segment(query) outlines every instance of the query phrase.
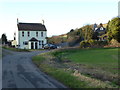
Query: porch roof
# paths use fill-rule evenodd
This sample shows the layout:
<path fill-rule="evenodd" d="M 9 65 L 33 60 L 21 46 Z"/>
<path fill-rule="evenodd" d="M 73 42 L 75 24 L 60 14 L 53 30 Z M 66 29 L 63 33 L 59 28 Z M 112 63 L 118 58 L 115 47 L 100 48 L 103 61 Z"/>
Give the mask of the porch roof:
<path fill-rule="evenodd" d="M 37 39 L 33 37 L 34 38 L 32 38 L 28 41 L 39 41 Z"/>

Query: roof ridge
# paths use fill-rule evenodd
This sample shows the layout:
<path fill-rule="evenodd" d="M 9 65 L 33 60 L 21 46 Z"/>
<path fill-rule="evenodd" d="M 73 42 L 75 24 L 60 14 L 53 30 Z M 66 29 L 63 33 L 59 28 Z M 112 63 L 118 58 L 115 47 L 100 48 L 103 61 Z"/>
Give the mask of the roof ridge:
<path fill-rule="evenodd" d="M 21 22 L 17 24 L 19 32 L 21 30 L 27 30 L 30 31 L 28 30 L 32 31 L 30 30 L 35 31 L 47 31 L 45 25 L 44 25 L 40 23 L 25 23 Z"/>
<path fill-rule="evenodd" d="M 17 23 L 20 24 L 41 24 L 44 25 L 41 23 L 30 23 L 22 22 Z"/>

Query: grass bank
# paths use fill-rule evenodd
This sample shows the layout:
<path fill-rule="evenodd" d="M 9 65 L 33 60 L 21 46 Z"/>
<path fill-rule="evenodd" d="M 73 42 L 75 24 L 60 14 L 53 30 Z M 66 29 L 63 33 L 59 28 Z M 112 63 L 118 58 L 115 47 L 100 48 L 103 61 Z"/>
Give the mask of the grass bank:
<path fill-rule="evenodd" d="M 85 87 L 89 88 L 91 87 L 86 84 L 88 83 L 79 80 L 75 77 L 72 75 L 71 76 L 71 72 L 66 72 L 62 69 L 58 68 L 56 68 L 49 63 L 52 63 L 53 63 L 51 60 L 53 57 L 49 54 L 51 53 L 46 53 L 48 54 L 43 54 L 35 56 L 32 58 L 33 61 L 40 69 L 41 70 L 47 74 L 51 76 L 57 80 L 61 82 L 65 85 L 71 88 L 75 88 L 73 87 L 78 88 L 85 88 Z M 50 59 L 50 61 L 50 62 L 47 60 Z"/>
<path fill-rule="evenodd" d="M 14 48 L 10 47 L 2 46 L 2 48 L 14 51 L 21 52 L 29 52 L 29 50 L 27 49 L 22 49 Z"/>
<path fill-rule="evenodd" d="M 47 53 L 42 54 L 37 56 L 34 56 L 32 59 L 35 64 L 44 72 L 52 76 L 65 85 L 71 88 L 114 88 L 119 87 L 118 82 L 118 48 L 101 48 L 97 49 L 71 49 L 61 50 L 57 50 Z"/>
<path fill-rule="evenodd" d="M 52 53 L 52 54 L 60 60 L 62 61 L 67 60 L 69 60 L 73 62 L 86 65 L 90 68 L 95 67 L 102 69 L 104 69 L 106 71 L 113 73 L 118 73 L 118 57 L 120 56 L 119 53 L 120 53 L 119 48 L 96 48 L 94 49 L 73 49 L 56 51 Z"/>

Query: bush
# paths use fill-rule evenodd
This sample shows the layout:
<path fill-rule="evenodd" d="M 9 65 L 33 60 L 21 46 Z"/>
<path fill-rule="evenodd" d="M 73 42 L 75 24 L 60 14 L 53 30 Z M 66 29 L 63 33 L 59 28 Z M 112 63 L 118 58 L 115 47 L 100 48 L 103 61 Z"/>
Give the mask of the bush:
<path fill-rule="evenodd" d="M 84 41 L 80 42 L 80 48 L 93 47 L 99 47 L 103 46 L 108 45 L 108 42 L 107 41 L 103 41 L 91 40 L 86 40 L 88 41 Z"/>
<path fill-rule="evenodd" d="M 87 41 L 81 41 L 80 44 L 80 48 L 84 48 L 89 47 L 91 46 L 89 42 Z"/>

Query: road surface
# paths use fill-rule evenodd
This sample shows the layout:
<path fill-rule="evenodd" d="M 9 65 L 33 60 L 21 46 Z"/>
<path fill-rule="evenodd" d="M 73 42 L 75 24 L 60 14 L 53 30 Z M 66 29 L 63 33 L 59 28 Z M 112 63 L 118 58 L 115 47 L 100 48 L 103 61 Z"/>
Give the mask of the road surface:
<path fill-rule="evenodd" d="M 4 57 L 3 56 L 2 63 L 2 88 L 59 88 L 57 89 L 62 88 L 66 88 L 65 86 L 49 76 L 42 72 L 33 64 L 31 59 L 33 55 L 34 56 L 37 55 L 37 54 L 46 52 L 48 51 L 40 51 L 24 52 L 15 52 L 7 50 L 6 51 L 10 53 L 12 53 L 8 55 Z"/>

